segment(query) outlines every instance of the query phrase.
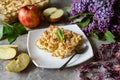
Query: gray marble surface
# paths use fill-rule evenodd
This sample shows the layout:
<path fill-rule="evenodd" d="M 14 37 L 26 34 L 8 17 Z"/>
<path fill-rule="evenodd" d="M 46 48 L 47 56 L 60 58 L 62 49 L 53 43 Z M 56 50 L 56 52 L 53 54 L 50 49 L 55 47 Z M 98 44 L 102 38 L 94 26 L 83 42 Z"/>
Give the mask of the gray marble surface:
<path fill-rule="evenodd" d="M 11 60 L 0 60 L 0 80 L 79 80 L 79 74 L 76 70 L 77 67 L 80 66 L 80 65 L 73 67 L 62 70 L 64 71 L 53 70 L 38 68 L 32 63 L 32 60 L 31 62 L 27 68 L 23 71 L 19 73 L 15 73 L 6 71 L 5 68 L 6 64 Z M 27 52 L 27 34 L 23 35 L 17 38 L 17 40 L 12 44 L 17 44 L 19 47 L 19 52 Z M 54 6 L 58 6 L 60 8 L 64 8 L 64 7 L 69 5 L 70 4 L 72 0 L 51 0 L 51 5 Z M 97 47 L 101 44 L 106 42 L 99 41 L 93 38 L 89 38 L 90 41 L 92 45 L 94 52 L 95 54 Z M 0 40 L 0 45 L 4 44 L 8 44 L 7 40 L 2 40 L 1 42 Z M 64 22 L 64 21 L 62 22 L 57 24 L 58 26 L 58 24 L 62 25 Z M 43 27 L 42 26 L 41 24 L 39 28 Z M 88 63 L 90 61 L 89 59 Z"/>

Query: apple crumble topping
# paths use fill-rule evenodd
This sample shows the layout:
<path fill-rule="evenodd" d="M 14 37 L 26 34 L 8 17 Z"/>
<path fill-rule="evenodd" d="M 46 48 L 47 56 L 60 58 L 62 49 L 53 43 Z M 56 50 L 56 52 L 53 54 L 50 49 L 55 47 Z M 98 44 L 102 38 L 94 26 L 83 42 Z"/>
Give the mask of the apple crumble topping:
<path fill-rule="evenodd" d="M 81 35 L 76 33 L 69 30 L 68 30 L 61 28 L 55 27 L 57 26 L 50 25 L 48 29 L 44 31 L 44 32 L 40 38 L 36 40 L 35 44 L 39 47 L 39 48 L 44 49 L 52 53 L 52 56 L 63 58 L 65 58 L 73 54 L 71 53 L 75 48 L 81 41 L 82 37 Z M 59 28 L 61 30 L 60 34 L 56 31 L 58 31 Z M 59 38 L 62 37 L 64 38 Z"/>
<path fill-rule="evenodd" d="M 48 6 L 48 5 L 50 1 L 48 0 L 0 0 L 0 20 L 3 21 L 11 23 L 15 22 L 17 19 L 17 10 L 22 7 L 26 5 L 34 4 L 40 8 L 40 9 L 45 7 Z"/>

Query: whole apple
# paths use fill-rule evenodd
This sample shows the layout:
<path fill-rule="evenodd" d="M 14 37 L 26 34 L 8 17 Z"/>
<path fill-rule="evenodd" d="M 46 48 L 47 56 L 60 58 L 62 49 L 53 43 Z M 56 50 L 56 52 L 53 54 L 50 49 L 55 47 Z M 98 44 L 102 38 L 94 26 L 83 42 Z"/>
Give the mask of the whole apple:
<path fill-rule="evenodd" d="M 39 9 L 37 9 L 39 8 L 34 5 L 27 5 L 22 7 L 18 10 L 18 18 L 21 23 L 26 27 L 31 28 L 37 27 L 41 21 L 41 13 Z"/>

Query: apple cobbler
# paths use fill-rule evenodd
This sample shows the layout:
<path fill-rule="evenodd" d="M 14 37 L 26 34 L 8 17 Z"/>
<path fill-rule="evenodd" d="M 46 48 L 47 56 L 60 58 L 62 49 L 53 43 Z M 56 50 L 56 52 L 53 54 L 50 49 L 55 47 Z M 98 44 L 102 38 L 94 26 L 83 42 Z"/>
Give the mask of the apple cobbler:
<path fill-rule="evenodd" d="M 39 48 L 44 49 L 52 53 L 52 56 L 63 58 L 67 57 L 73 54 L 72 53 L 72 52 L 75 48 L 81 41 L 82 37 L 81 35 L 76 33 L 69 30 L 68 30 L 61 28 L 51 25 L 50 25 L 48 29 L 44 31 L 44 32 L 41 37 L 37 40 L 36 41 L 35 43 Z"/>

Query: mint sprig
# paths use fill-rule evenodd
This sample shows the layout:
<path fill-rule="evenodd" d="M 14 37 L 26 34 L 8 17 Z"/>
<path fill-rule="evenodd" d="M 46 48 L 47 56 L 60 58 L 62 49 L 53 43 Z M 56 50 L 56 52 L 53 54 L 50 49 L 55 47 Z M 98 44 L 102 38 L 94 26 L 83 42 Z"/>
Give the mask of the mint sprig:
<path fill-rule="evenodd" d="M 56 31 L 57 36 L 60 40 L 64 40 L 65 37 L 63 31 L 59 28 L 57 28 L 57 33 Z"/>
<path fill-rule="evenodd" d="M 27 33 L 27 31 L 23 25 L 19 23 L 15 23 L 11 25 L 7 23 L 3 22 L 1 22 L 2 26 L 0 29 L 0 40 L 7 39 L 8 39 L 9 44 L 13 43 L 17 38 L 18 37 L 23 34 Z"/>

